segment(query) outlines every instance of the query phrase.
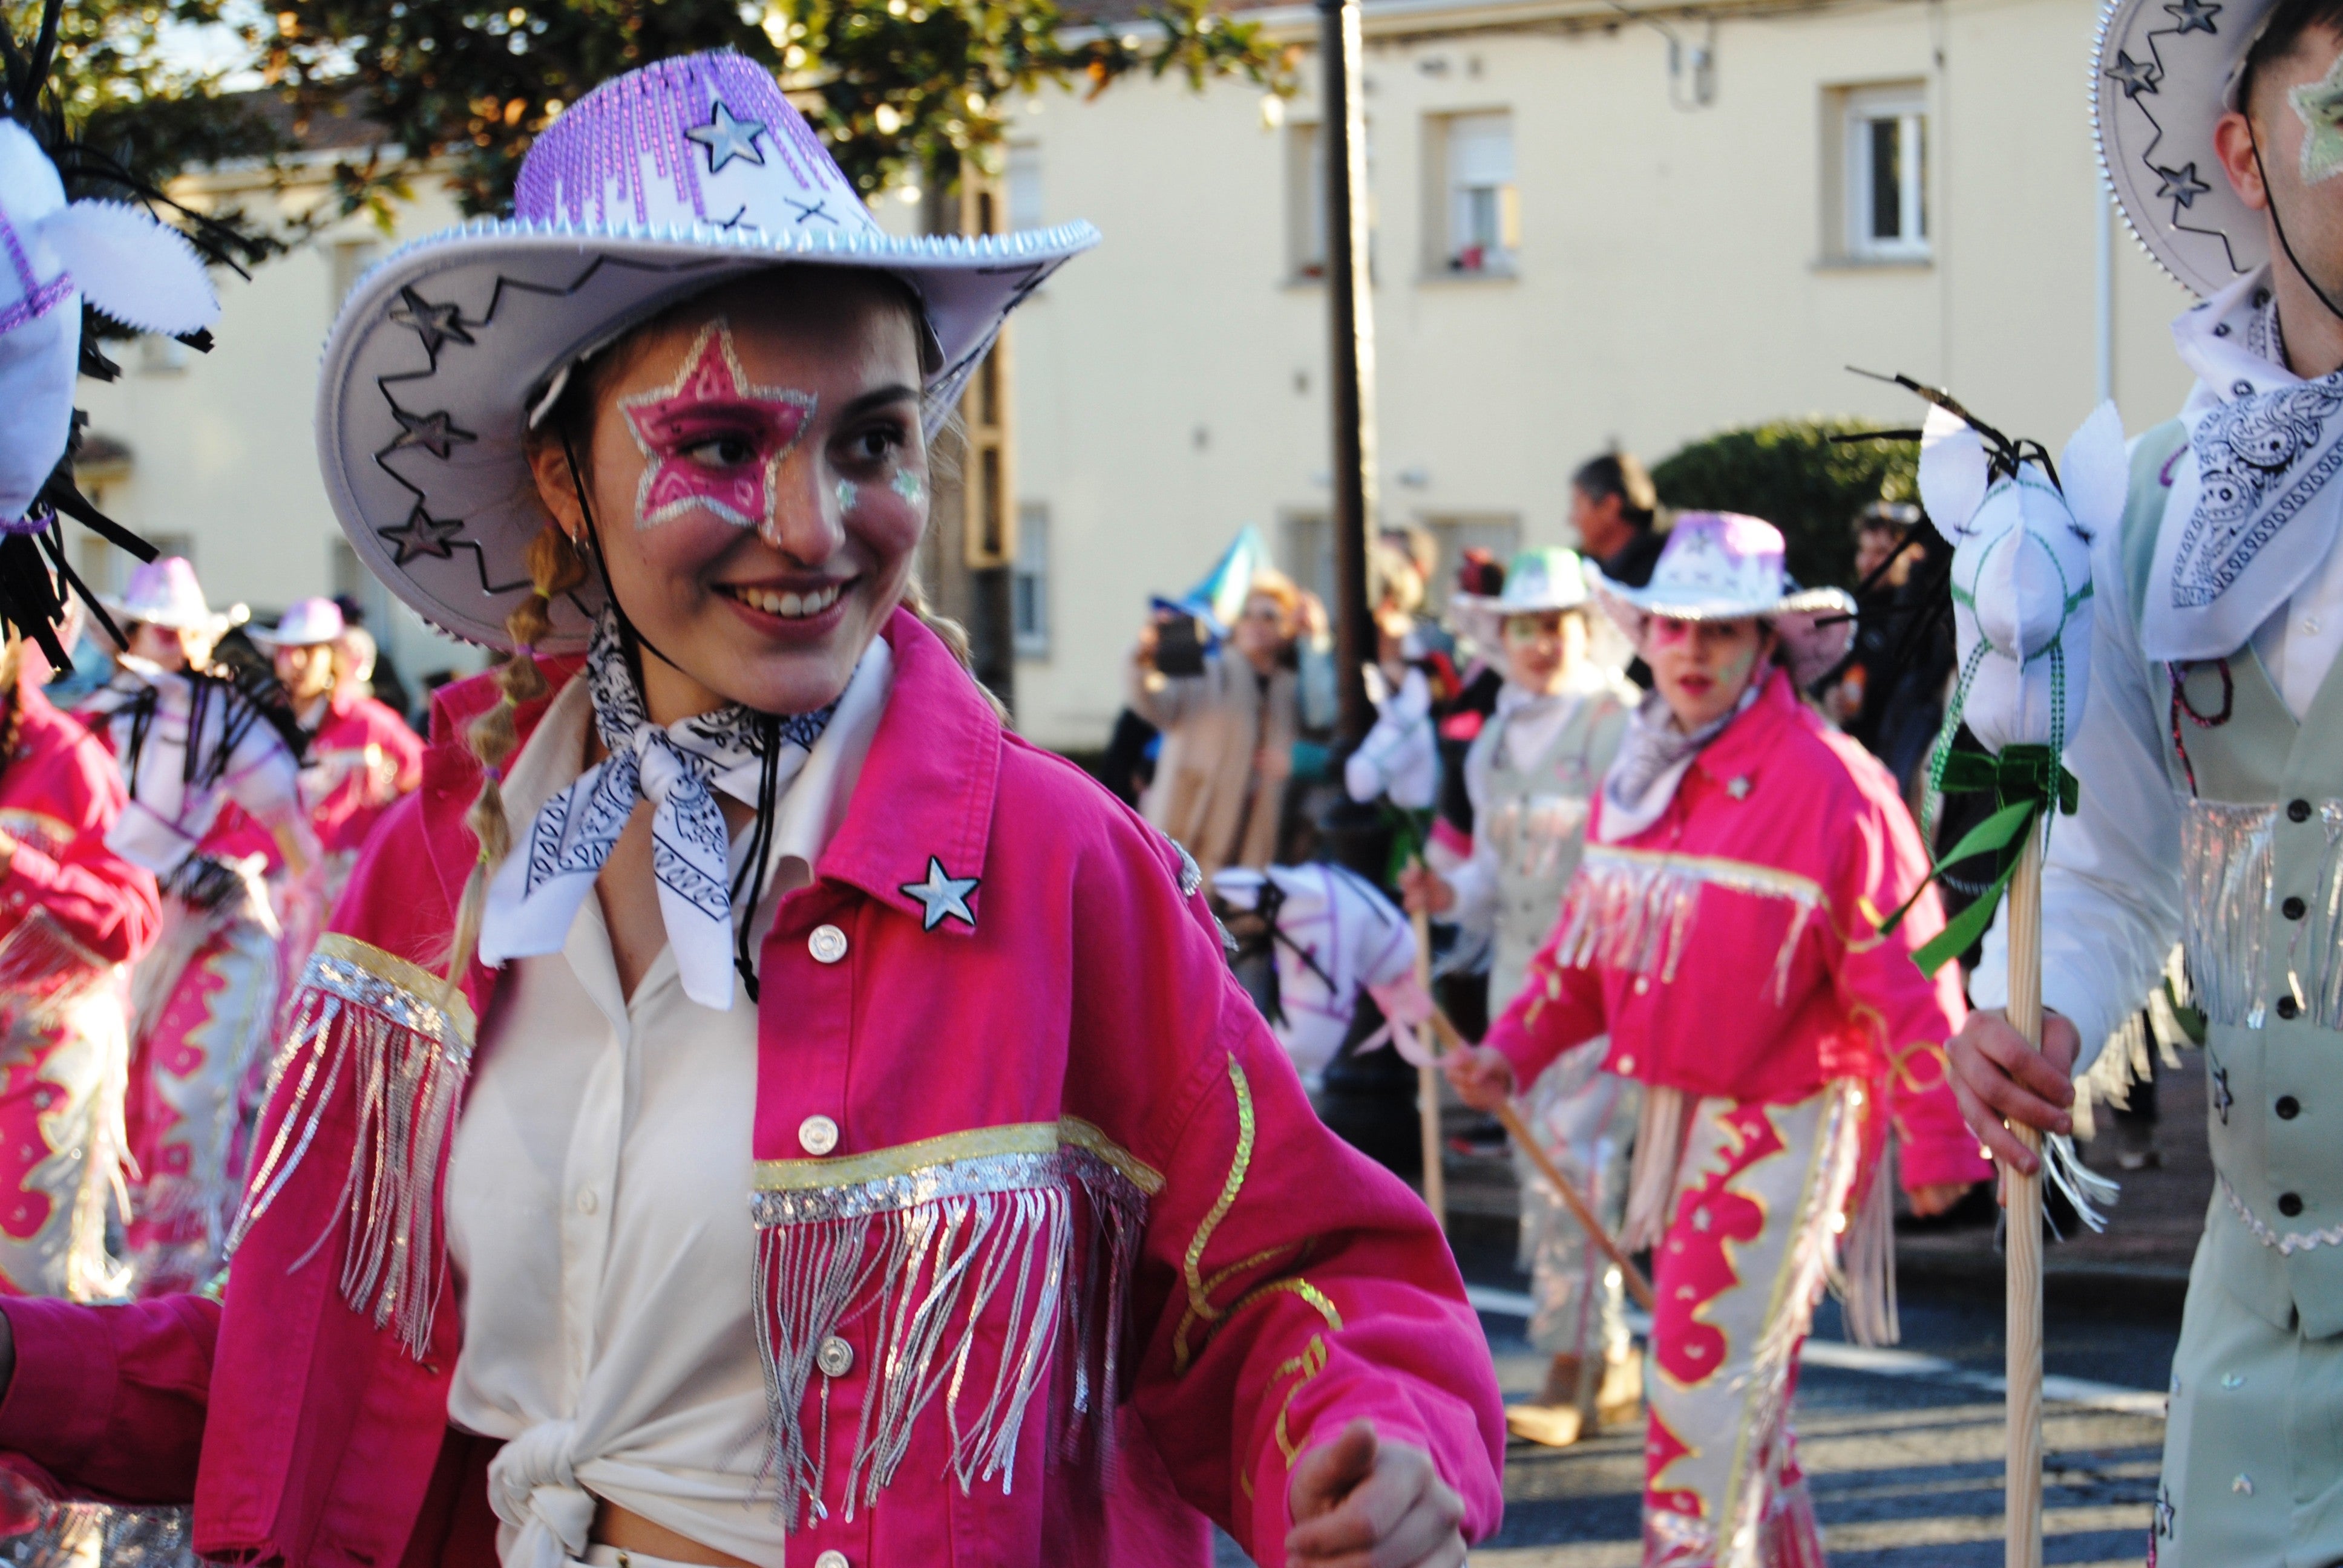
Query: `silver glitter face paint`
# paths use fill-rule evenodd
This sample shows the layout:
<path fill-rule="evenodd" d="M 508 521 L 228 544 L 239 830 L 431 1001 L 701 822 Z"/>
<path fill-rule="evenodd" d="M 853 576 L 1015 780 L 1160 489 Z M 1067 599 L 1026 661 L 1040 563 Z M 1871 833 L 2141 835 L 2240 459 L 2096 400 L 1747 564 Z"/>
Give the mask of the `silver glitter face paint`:
<path fill-rule="evenodd" d="M 919 475 L 907 468 L 899 470 L 890 482 L 890 488 L 912 506 L 921 504 L 925 498 L 924 486 Z"/>
<path fill-rule="evenodd" d="M 2339 55 L 2322 79 L 2291 88 L 2288 95 L 2289 105 L 2306 129 L 2300 157 L 2300 173 L 2305 185 L 2317 184 L 2343 172 L 2343 55 Z"/>
<path fill-rule="evenodd" d="M 853 510 L 859 499 L 859 487 L 850 480 L 840 479 L 837 483 L 835 491 L 839 508 L 841 513 Z"/>

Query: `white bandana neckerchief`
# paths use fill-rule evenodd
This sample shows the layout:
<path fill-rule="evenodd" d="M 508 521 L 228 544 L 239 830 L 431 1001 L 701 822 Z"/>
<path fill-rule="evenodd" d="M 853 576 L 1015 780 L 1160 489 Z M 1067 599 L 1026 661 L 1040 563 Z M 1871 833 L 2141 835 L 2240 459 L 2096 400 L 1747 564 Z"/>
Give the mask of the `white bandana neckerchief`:
<path fill-rule="evenodd" d="M 2303 586 L 2335 546 L 2343 503 L 2343 370 L 2307 382 L 2287 368 L 2268 266 L 2243 277 L 2176 321 L 2173 331 L 2180 357 L 2199 377 L 2180 416 L 2188 427 L 2188 445 L 2174 462 L 2139 629 L 2144 652 L 2157 661 L 2207 659 L 2233 654 Z"/>
<path fill-rule="evenodd" d="M 544 804 L 490 882 L 478 946 L 488 964 L 558 951 L 639 799 L 652 802 L 653 862 L 660 910 L 686 996 L 713 1010 L 729 1010 L 734 992 L 729 839 L 715 791 L 755 806 L 765 760 L 756 714 L 737 704 L 662 728 L 649 722 L 625 658 L 613 615 L 606 608 L 595 629 L 583 678 L 588 681 L 597 729 L 609 755 Z M 793 780 L 837 707 L 835 703 L 815 712 L 780 719 L 776 792 Z"/>
<path fill-rule="evenodd" d="M 1660 691 L 1648 691 L 1629 718 L 1618 750 L 1604 779 L 1596 830 L 1599 842 L 1615 843 L 1644 831 L 1663 814 L 1694 759 L 1757 699 L 1771 675 L 1771 667 L 1757 671 L 1731 710 L 1689 735 L 1678 729 Z"/>

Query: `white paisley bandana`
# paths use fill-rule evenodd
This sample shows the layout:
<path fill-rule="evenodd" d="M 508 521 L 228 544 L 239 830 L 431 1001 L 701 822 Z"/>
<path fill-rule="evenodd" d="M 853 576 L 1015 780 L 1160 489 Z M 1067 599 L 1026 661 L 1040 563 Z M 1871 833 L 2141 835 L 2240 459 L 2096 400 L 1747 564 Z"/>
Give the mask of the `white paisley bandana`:
<path fill-rule="evenodd" d="M 2343 516 L 2343 484 L 2332 483 L 2343 468 L 2343 370 L 2307 382 L 2287 368 L 2268 266 L 2245 276 L 2179 318 L 2173 327 L 2179 356 L 2199 378 L 2181 413 L 2189 431 L 2189 446 L 2174 461 L 2140 629 L 2143 650 L 2154 660 L 2219 658 L 2243 647 L 2269 616 L 2281 609 L 2329 554 Z"/>
<path fill-rule="evenodd" d="M 729 839 L 715 791 L 755 806 L 767 765 L 760 716 L 737 704 L 662 728 L 649 722 L 627 661 L 613 616 L 606 608 L 593 635 L 586 669 L 597 728 L 609 755 L 544 805 L 490 881 L 479 943 L 480 959 L 490 964 L 560 950 L 582 903 L 639 799 L 652 802 L 653 864 L 661 914 L 687 997 L 714 1010 L 729 1010 L 734 992 Z M 772 784 L 776 797 L 794 779 L 837 708 L 837 704 L 779 720 Z"/>
<path fill-rule="evenodd" d="M 1660 691 L 1648 691 L 1630 716 L 1618 750 L 1604 779 L 1596 836 L 1602 843 L 1616 843 L 1640 833 L 1655 822 L 1672 799 L 1683 778 L 1699 753 L 1757 700 L 1770 675 L 1770 667 L 1756 671 L 1734 708 L 1693 733 L 1680 730 Z"/>

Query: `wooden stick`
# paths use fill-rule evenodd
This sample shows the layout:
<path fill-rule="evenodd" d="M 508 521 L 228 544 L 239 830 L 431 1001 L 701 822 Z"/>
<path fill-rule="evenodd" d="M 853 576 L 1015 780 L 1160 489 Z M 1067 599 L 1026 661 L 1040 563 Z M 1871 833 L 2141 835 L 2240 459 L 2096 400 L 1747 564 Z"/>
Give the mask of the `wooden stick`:
<path fill-rule="evenodd" d="M 1516 1105 L 1509 1101 L 1499 1107 L 1495 1114 L 1503 1126 L 1554 1190 L 1596 1246 L 1622 1272 L 1628 1292 L 1647 1313 L 1656 1312 L 1655 1296 L 1648 1281 L 1616 1241 L 1611 1237 L 1573 1182 L 1566 1179 L 1523 1119 Z"/>
<path fill-rule="evenodd" d="M 1516 1103 L 1507 1101 L 1494 1112 L 1510 1137 L 1520 1146 L 1598 1248 L 1621 1271 L 1628 1292 L 1647 1312 L 1655 1312 L 1655 1296 L 1647 1279 L 1618 1242 L 1613 1238 L 1574 1184 L 1564 1175 L 1523 1118 Z M 1462 1051 L 1468 1044 L 1444 1013 L 1435 1009 L 1433 1023 L 1446 1050 Z"/>
<path fill-rule="evenodd" d="M 2006 1302 L 2006 1568 L 2040 1568 L 2043 1562 L 2042 1292 L 2043 1194 L 2041 1174 L 2025 1175 L 2005 1165 Z M 2008 1021 L 2038 1051 L 2041 1042 L 2040 940 L 2042 834 L 2038 823 L 2027 831 L 2008 890 Z M 2008 1128 L 2028 1150 L 2039 1153 L 2041 1141 L 2036 1130 L 2012 1121 Z"/>
<path fill-rule="evenodd" d="M 1418 1092 L 1423 1167 L 1423 1197 L 1444 1232 L 1445 1227 L 1444 1174 L 1443 1161 L 1443 1141 L 1441 1118 L 1442 1075 L 1433 1065 L 1420 1066 Z M 1415 945 L 1415 980 L 1427 996 L 1431 995 L 1432 951 L 1429 912 L 1419 909 L 1412 916 Z M 1411 862 L 1419 869 L 1424 864 L 1420 856 Z"/>

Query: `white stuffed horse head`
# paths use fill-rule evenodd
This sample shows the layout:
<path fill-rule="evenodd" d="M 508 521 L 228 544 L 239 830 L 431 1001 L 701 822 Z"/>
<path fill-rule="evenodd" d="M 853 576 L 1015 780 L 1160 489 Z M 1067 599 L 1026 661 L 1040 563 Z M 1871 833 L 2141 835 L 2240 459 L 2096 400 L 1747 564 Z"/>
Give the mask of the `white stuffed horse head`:
<path fill-rule="evenodd" d="M 1961 676 L 1958 715 L 1985 747 L 1996 753 L 2012 743 L 2045 744 L 2062 749 L 2079 725 L 2087 682 L 2091 619 L 2092 539 L 2120 522 L 2127 480 L 2127 459 L 2120 418 L 2112 402 L 2096 410 L 2066 445 L 2055 479 L 2039 457 L 2026 457 L 1996 432 L 1990 452 L 1986 434 L 1940 405 L 1932 407 L 1924 429 L 1918 485 L 1931 521 L 1955 548 L 1951 570 Z"/>
<path fill-rule="evenodd" d="M 189 242 L 136 206 L 99 200 L 66 201 L 64 186 L 46 152 L 24 127 L 0 117 L 0 532 L 18 527 L 63 455 L 69 440 L 85 297 L 112 319 L 136 330 L 177 336 L 207 327 L 218 315 L 217 300 L 201 260 Z"/>
<path fill-rule="evenodd" d="M 1410 921 L 1380 890 L 1353 872 L 1324 864 L 1219 870 L 1212 879 L 1215 895 L 1232 911 L 1259 913 L 1267 918 L 1277 980 L 1271 1025 L 1306 1085 L 1315 1091 L 1349 1032 L 1362 991 L 1393 997 L 1385 1012 L 1410 1012 L 1392 988 L 1412 986 L 1415 956 L 1414 934 Z"/>

